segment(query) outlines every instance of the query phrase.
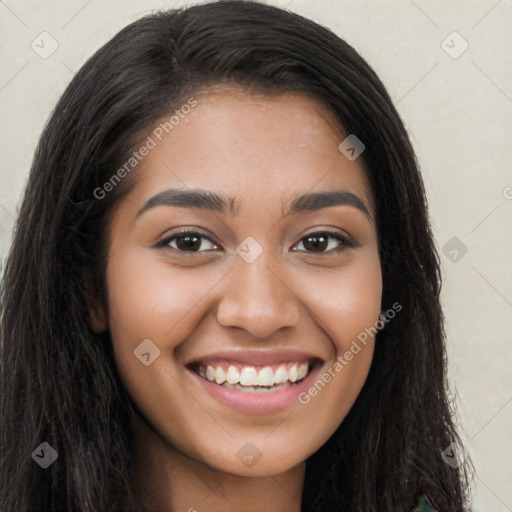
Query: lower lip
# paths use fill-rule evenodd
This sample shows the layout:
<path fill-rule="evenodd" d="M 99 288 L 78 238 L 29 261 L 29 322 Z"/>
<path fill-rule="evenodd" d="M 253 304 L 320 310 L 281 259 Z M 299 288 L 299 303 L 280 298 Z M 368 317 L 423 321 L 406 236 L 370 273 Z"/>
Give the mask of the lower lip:
<path fill-rule="evenodd" d="M 198 380 L 199 382 L 210 395 L 219 402 L 231 408 L 248 415 L 261 415 L 277 413 L 289 407 L 293 404 L 299 404 L 298 395 L 308 389 L 314 380 L 314 376 L 319 372 L 320 367 L 316 367 L 299 383 L 279 391 L 263 393 L 238 391 L 224 386 L 213 383 L 202 377 L 193 370 L 189 370 Z"/>

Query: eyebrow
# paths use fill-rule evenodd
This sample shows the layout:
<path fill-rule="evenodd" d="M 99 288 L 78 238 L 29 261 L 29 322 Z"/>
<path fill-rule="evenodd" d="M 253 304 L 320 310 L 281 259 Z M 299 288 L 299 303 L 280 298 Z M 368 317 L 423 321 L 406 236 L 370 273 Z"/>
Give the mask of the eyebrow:
<path fill-rule="evenodd" d="M 160 206 L 191 208 L 213 211 L 234 216 L 237 215 L 239 207 L 236 199 L 227 196 L 223 194 L 208 190 L 196 189 L 175 189 L 166 190 L 157 194 L 149 199 L 139 211 L 136 216 L 139 217 L 148 210 Z"/>
<path fill-rule="evenodd" d="M 334 206 L 351 206 L 357 208 L 367 216 L 371 221 L 371 216 L 370 209 L 360 197 L 353 193 L 343 189 L 334 189 L 317 192 L 307 193 L 298 197 L 293 200 L 289 209 L 284 215 L 288 215 L 310 211 L 318 210 L 324 208 Z"/>
<path fill-rule="evenodd" d="M 185 189 L 173 188 L 161 192 L 150 198 L 138 212 L 136 218 L 153 208 L 162 206 L 201 209 L 236 216 L 240 208 L 240 203 L 236 198 L 208 190 L 198 189 Z M 290 207 L 283 215 L 284 216 L 318 210 L 333 206 L 350 206 L 359 209 L 371 220 L 370 210 L 358 195 L 343 189 L 336 188 L 323 191 L 307 193 L 293 198 Z"/>

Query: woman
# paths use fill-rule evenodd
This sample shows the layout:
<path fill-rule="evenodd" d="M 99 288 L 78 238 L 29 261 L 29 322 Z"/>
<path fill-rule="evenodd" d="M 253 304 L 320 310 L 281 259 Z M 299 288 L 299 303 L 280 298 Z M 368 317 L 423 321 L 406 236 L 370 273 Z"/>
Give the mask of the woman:
<path fill-rule="evenodd" d="M 383 85 L 357 52 L 329 30 L 285 10 L 248 2 L 219 2 L 145 17 L 122 30 L 84 65 L 60 99 L 38 146 L 6 269 L 2 305 L 2 420 L 0 510 L 160 511 L 189 510 L 383 511 L 416 510 L 462 511 L 465 507 L 468 468 L 446 464 L 441 453 L 458 441 L 447 401 L 439 264 L 429 224 L 422 180 L 405 129 Z"/>

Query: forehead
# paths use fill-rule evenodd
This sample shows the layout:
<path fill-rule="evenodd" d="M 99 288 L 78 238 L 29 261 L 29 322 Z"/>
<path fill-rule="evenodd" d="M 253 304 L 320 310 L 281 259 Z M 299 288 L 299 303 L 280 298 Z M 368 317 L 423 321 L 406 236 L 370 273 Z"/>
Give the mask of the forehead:
<path fill-rule="evenodd" d="M 333 187 L 341 187 L 360 196 L 368 205 L 372 203 L 367 184 L 362 159 L 350 161 L 339 151 L 338 146 L 346 136 L 340 129 L 331 113 L 317 101 L 301 95 L 288 93 L 271 96 L 249 93 L 238 88 L 224 86 L 192 97 L 197 103 L 193 109 L 177 109 L 180 116 L 174 115 L 172 124 L 166 124 L 174 113 L 164 115 L 148 133 L 156 144 L 139 164 L 132 198 L 141 200 L 171 187 L 209 189 L 223 192 L 227 196 L 235 198 L 233 208 L 238 211 L 252 202 L 268 208 L 274 204 L 283 208 L 288 201 L 300 193 Z M 182 104 L 191 104 L 188 97 Z"/>

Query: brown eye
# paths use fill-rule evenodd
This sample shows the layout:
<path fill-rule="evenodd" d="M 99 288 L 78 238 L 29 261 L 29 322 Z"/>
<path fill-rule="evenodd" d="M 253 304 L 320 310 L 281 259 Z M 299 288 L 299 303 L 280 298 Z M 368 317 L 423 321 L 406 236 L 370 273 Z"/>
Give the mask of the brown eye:
<path fill-rule="evenodd" d="M 355 243 L 347 237 L 340 233 L 327 231 L 318 232 L 312 233 L 303 238 L 296 247 L 300 247 L 301 243 L 303 248 L 295 249 L 293 250 L 298 251 L 309 252 L 322 254 L 323 253 L 340 251 L 347 247 L 356 247 Z"/>
<path fill-rule="evenodd" d="M 323 252 L 328 247 L 329 237 L 324 235 L 311 235 L 304 239 L 303 244 L 306 250 L 310 251 L 318 251 Z"/>
<path fill-rule="evenodd" d="M 177 249 L 185 251 L 198 251 L 201 246 L 201 237 L 194 235 L 185 235 L 176 237 L 176 243 Z"/>
<path fill-rule="evenodd" d="M 183 252 L 203 252 L 211 250 L 215 250 L 220 247 L 214 243 L 207 237 L 201 233 L 193 232 L 182 232 L 166 238 L 157 244 L 159 247 L 175 249 L 175 250 Z"/>

